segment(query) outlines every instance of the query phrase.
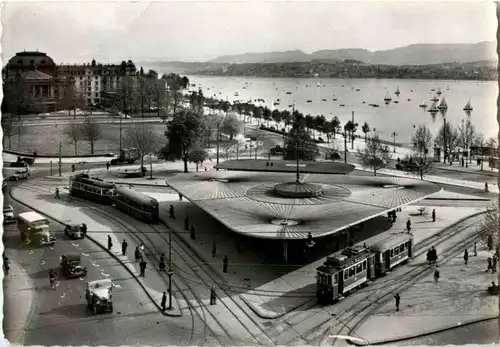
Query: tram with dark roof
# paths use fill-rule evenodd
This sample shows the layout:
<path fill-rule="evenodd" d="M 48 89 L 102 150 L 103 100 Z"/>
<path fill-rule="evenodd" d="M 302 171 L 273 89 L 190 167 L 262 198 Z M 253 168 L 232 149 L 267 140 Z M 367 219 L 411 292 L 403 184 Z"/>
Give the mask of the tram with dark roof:
<path fill-rule="evenodd" d="M 73 196 L 97 202 L 104 204 L 111 204 L 113 201 L 113 196 L 114 186 L 112 183 L 101 180 L 96 178 L 91 178 L 89 175 L 81 173 L 83 174 L 76 174 L 70 178 L 69 187 L 70 195 Z"/>
<path fill-rule="evenodd" d="M 330 304 L 335 302 L 352 291 L 365 285 L 376 278 L 384 275 L 387 271 L 412 258 L 413 254 L 413 236 L 407 233 L 387 234 L 384 233 L 374 238 L 373 245 L 369 246 L 365 244 L 358 244 L 335 253 L 327 258 L 323 265 L 317 268 L 317 294 L 318 301 L 324 304 Z"/>
<path fill-rule="evenodd" d="M 127 214 L 131 215 L 140 220 L 150 223 L 158 223 L 159 219 L 159 205 L 157 200 L 153 198 L 127 187 L 121 186 L 116 186 L 114 192 L 114 206 L 118 209 Z"/>

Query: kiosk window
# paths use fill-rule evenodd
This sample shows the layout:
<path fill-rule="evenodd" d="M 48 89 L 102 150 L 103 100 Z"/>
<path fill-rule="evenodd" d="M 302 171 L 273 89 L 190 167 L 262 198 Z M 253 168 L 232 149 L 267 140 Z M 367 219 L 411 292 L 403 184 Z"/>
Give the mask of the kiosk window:
<path fill-rule="evenodd" d="M 332 276 L 330 275 L 328 275 L 328 285 L 332 285 Z"/>
<path fill-rule="evenodd" d="M 338 284 L 338 274 L 335 274 L 334 277 L 334 283 L 332 284 Z"/>

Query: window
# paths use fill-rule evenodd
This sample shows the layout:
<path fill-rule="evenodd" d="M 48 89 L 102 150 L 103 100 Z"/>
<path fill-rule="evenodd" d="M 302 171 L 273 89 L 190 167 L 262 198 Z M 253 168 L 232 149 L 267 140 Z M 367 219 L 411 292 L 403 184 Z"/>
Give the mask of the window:
<path fill-rule="evenodd" d="M 327 277 L 328 284 L 327 282 L 328 285 L 332 285 L 332 277 L 333 276 L 329 275 Z"/>
<path fill-rule="evenodd" d="M 390 257 L 392 258 L 394 255 L 394 253 L 392 249 L 390 251 Z"/>
<path fill-rule="evenodd" d="M 334 283 L 332 284 L 338 284 L 338 274 L 335 274 L 334 277 Z"/>
<path fill-rule="evenodd" d="M 367 266 L 367 262 L 365 259 L 362 264 L 362 269 L 365 270 L 366 270 Z"/>
<path fill-rule="evenodd" d="M 344 280 L 347 280 L 349 276 L 348 275 L 347 269 L 345 269 L 344 272 Z"/>
<path fill-rule="evenodd" d="M 394 250 L 394 254 L 396 257 L 399 253 L 399 247 L 395 247 Z"/>
<path fill-rule="evenodd" d="M 402 253 L 404 252 L 405 248 L 405 244 L 404 244 L 400 245 L 400 247 L 399 252 Z"/>
<path fill-rule="evenodd" d="M 362 272 L 362 263 L 360 263 L 356 265 L 356 272 L 357 274 Z"/>
<path fill-rule="evenodd" d="M 88 95 L 89 99 L 91 97 L 91 93 L 88 93 L 87 97 Z"/>
<path fill-rule="evenodd" d="M 97 98 L 98 97 L 98 93 L 95 93 L 95 97 Z"/>
<path fill-rule="evenodd" d="M 355 274 L 355 267 L 353 266 L 349 268 L 349 277 L 353 277 Z"/>

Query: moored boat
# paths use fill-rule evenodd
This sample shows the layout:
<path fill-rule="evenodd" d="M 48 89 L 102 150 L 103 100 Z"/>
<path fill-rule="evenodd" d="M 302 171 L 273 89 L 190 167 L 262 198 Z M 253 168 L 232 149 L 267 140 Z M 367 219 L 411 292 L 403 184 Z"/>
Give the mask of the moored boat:
<path fill-rule="evenodd" d="M 427 111 L 428 112 L 432 113 L 436 113 L 440 110 L 437 107 L 437 102 L 435 101 L 434 100 L 431 106 Z"/>
<path fill-rule="evenodd" d="M 384 101 L 387 103 L 389 103 L 392 99 L 389 94 L 387 90 L 385 97 L 384 96 Z"/>
<path fill-rule="evenodd" d="M 438 96 L 436 95 L 434 95 L 430 100 L 434 102 L 438 102 L 439 100 Z"/>
<path fill-rule="evenodd" d="M 447 110 L 448 108 L 447 103 L 445 97 L 443 97 L 440 103 L 437 107 L 439 110 Z"/>
<path fill-rule="evenodd" d="M 395 92 L 396 95 L 399 95 L 400 93 L 399 86 L 397 86 L 397 88 Z"/>
<path fill-rule="evenodd" d="M 463 110 L 466 111 L 472 111 L 473 109 L 472 104 L 471 106 L 471 101 L 469 98 L 469 100 L 465 106 L 464 106 Z"/>
<path fill-rule="evenodd" d="M 438 88 L 438 91 L 436 93 L 437 95 L 441 95 L 442 93 L 441 88 Z"/>
<path fill-rule="evenodd" d="M 427 104 L 426 104 L 425 100 L 423 101 L 422 102 L 419 106 L 419 107 L 423 108 L 427 108 Z"/>

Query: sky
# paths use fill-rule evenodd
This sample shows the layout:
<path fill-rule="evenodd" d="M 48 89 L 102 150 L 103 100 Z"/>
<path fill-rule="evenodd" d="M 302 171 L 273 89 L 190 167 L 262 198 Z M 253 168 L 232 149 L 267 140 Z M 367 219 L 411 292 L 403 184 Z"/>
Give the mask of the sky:
<path fill-rule="evenodd" d="M 299 49 L 307 53 L 323 49 L 362 48 L 372 50 L 384 50 L 417 43 L 471 43 L 496 40 L 496 9 L 493 2 L 475 1 L 438 2 L 434 1 L 403 2 L 397 1 L 266 1 L 241 1 L 95 2 L 74 1 L 70 2 L 9 2 L 2 5 L 2 59 L 4 63 L 19 51 L 28 50 L 38 50 L 51 56 L 57 64 L 87 62 L 94 58 L 103 63 L 132 59 L 134 61 L 174 60 L 189 61 L 206 61 L 222 55 L 291 50 Z"/>

